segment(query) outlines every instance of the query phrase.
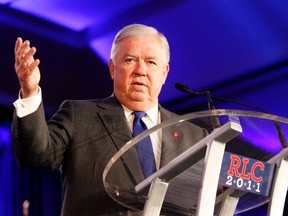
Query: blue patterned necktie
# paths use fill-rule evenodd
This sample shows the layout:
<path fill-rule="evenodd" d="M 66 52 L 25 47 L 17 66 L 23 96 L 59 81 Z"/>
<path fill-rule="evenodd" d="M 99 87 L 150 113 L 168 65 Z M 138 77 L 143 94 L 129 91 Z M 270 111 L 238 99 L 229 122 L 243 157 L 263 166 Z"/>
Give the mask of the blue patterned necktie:
<path fill-rule="evenodd" d="M 142 169 L 143 174 L 145 178 L 146 178 L 152 174 L 156 171 L 156 168 L 154 154 L 151 141 L 150 136 L 147 136 L 136 144 L 136 148 Z M 146 125 L 142 119 L 142 117 L 144 117 L 146 113 L 144 112 L 137 112 L 139 111 L 132 113 L 134 114 L 133 129 L 133 137 L 135 137 L 146 130 L 147 130 L 147 126 Z"/>

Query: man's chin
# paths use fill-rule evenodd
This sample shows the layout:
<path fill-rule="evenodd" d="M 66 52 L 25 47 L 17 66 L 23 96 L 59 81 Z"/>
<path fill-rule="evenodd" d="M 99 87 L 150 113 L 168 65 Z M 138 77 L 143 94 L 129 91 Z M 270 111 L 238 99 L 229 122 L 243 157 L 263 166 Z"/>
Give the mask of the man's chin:
<path fill-rule="evenodd" d="M 147 100 L 149 97 L 150 96 L 146 94 L 148 93 L 141 91 L 133 91 L 130 95 L 130 97 L 132 100 L 139 101 L 139 102 Z"/>
<path fill-rule="evenodd" d="M 141 97 L 139 96 L 135 97 L 136 96 L 132 97 L 131 96 L 131 100 L 135 102 L 146 102 L 147 101 L 147 97 Z"/>

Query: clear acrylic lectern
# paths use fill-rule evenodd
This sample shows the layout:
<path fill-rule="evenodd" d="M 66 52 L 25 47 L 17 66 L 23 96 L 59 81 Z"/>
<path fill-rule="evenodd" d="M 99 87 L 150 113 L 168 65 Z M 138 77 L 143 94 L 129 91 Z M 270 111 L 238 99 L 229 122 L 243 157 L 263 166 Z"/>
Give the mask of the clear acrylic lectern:
<path fill-rule="evenodd" d="M 103 181 L 106 191 L 115 201 L 128 208 L 139 211 L 143 215 L 147 216 L 168 215 L 198 215 L 202 216 L 217 215 L 226 216 L 241 212 L 269 203 L 268 215 L 282 215 L 288 184 L 288 150 L 286 140 L 288 136 L 288 119 L 263 113 L 237 110 L 215 110 L 191 113 L 179 116 L 164 122 L 146 131 L 125 144 L 110 160 L 103 173 Z M 162 151 L 159 169 L 150 177 L 143 179 L 135 151 L 135 145 L 138 141 L 155 132 L 162 137 Z M 206 130 L 206 135 L 200 138 L 194 135 L 194 124 Z M 118 175 L 127 175 L 127 181 L 122 178 L 115 178 L 115 171 L 126 170 Z M 218 118 L 221 124 L 219 128 L 214 128 L 211 119 Z"/>

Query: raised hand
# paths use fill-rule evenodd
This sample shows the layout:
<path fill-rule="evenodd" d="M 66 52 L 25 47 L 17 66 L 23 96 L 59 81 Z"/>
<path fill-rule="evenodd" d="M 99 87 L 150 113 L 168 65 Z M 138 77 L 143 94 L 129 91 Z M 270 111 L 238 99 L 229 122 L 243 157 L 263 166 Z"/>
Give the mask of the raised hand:
<path fill-rule="evenodd" d="M 38 59 L 34 59 L 34 56 L 36 52 L 36 48 L 34 47 L 30 47 L 30 43 L 27 39 L 24 43 L 22 39 L 20 37 L 16 40 L 14 52 L 15 54 L 15 70 L 18 77 L 21 88 L 21 98 L 27 98 L 33 96 L 37 94 L 39 88 L 40 76 L 40 71 L 38 65 L 40 64 L 40 60 Z"/>

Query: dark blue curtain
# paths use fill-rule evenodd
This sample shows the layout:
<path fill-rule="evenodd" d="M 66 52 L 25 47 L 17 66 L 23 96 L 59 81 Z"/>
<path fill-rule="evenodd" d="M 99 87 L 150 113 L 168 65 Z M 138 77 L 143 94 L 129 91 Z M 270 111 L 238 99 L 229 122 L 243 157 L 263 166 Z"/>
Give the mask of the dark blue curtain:
<path fill-rule="evenodd" d="M 10 124 L 8 123 L 0 125 L 0 216 L 18 216 L 22 215 L 22 203 L 26 200 L 30 201 L 29 212 L 29 216 L 59 216 L 61 208 L 61 176 L 59 172 L 55 171 L 33 171 L 23 170 L 19 168 L 14 157 L 12 150 L 10 134 Z"/>

